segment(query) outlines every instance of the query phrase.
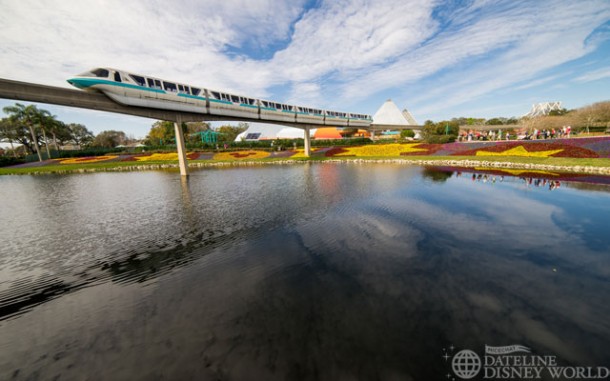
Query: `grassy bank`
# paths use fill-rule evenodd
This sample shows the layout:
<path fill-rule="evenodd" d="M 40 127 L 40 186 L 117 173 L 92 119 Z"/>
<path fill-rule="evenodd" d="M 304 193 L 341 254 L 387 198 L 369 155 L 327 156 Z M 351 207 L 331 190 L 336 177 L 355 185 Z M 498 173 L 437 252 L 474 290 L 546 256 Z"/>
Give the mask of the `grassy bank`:
<path fill-rule="evenodd" d="M 270 158 L 239 160 L 189 160 L 189 168 L 196 168 L 278 164 L 291 164 L 313 162 L 386 162 L 419 165 L 433 165 L 475 167 L 494 167 L 553 170 L 562 172 L 585 173 L 592 173 L 610 175 L 610 159 L 590 158 L 572 158 L 501 156 L 488 157 L 466 156 L 372 156 L 368 157 L 324 157 L 302 158 Z M 0 175 L 41 174 L 55 174 L 101 172 L 107 172 L 178 169 L 178 161 L 149 161 L 147 162 L 111 162 L 49 165 L 30 167 L 12 167 L 0 168 Z"/>

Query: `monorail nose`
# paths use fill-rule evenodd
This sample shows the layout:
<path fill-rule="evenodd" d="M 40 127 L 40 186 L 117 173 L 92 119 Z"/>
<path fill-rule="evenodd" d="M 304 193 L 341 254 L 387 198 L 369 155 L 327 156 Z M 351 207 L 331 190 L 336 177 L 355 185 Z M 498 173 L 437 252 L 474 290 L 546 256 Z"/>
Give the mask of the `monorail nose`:
<path fill-rule="evenodd" d="M 85 89 L 88 87 L 83 82 L 76 78 L 71 78 L 73 79 L 68 79 L 67 82 L 73 86 L 78 88 L 81 89 Z"/>

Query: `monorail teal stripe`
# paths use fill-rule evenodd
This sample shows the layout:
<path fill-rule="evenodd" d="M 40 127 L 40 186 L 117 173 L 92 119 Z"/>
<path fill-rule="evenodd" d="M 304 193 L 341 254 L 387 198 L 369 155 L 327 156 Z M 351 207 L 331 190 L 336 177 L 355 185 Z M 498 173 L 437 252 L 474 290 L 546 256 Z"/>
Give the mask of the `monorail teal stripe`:
<path fill-rule="evenodd" d="M 319 117 L 323 117 L 323 115 L 321 114 L 312 114 L 304 112 L 298 112 L 297 110 L 296 114 L 301 115 L 314 116 Z"/>
<path fill-rule="evenodd" d="M 205 101 L 206 101 L 206 98 L 198 96 L 196 96 L 184 93 L 178 93 L 178 96 L 189 98 Z"/>
<path fill-rule="evenodd" d="M 121 82 L 117 82 L 106 80 L 94 78 L 75 78 L 69 80 L 76 83 L 77 83 L 85 87 L 89 87 L 100 84 L 109 85 L 120 87 L 142 90 L 158 93 L 166 93 L 164 90 L 148 88 L 148 87 L 139 86 Z"/>
<path fill-rule="evenodd" d="M 240 106 L 251 108 L 258 109 L 258 106 L 254 105 L 245 104 L 241 103 Z"/>
<path fill-rule="evenodd" d="M 213 98 L 209 98 L 210 101 L 213 102 L 227 104 L 233 104 L 232 102 L 228 101 L 215 99 Z"/>

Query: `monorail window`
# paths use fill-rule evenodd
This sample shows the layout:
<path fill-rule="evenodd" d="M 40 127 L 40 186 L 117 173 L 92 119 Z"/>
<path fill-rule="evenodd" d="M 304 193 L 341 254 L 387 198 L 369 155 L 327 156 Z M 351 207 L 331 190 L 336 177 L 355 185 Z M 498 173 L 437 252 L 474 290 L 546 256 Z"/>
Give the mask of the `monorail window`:
<path fill-rule="evenodd" d="M 160 89 L 162 89 L 161 85 L 161 81 L 156 79 L 154 80 L 155 86 L 155 88 Z"/>
<path fill-rule="evenodd" d="M 114 80 L 117 82 L 122 82 L 120 74 L 118 71 L 115 71 L 114 74 Z"/>
<path fill-rule="evenodd" d="M 220 93 L 212 91 L 211 93 L 214 98 L 220 100 L 221 98 Z"/>
<path fill-rule="evenodd" d="M 179 84 L 178 87 L 178 88 L 180 92 L 184 92 L 184 86 Z"/>
<path fill-rule="evenodd" d="M 153 88 L 155 87 L 154 82 L 152 79 L 148 78 L 145 80 L 147 80 L 148 86 L 149 88 Z"/>
<path fill-rule="evenodd" d="M 144 77 L 143 77 L 136 75 L 130 74 L 129 77 L 133 80 L 140 86 L 145 86 L 145 81 Z"/>
<path fill-rule="evenodd" d="M 197 88 L 191 87 L 191 94 L 196 96 L 200 94 L 201 90 Z"/>
<path fill-rule="evenodd" d="M 235 96 L 236 95 L 231 95 L 231 101 L 235 103 L 239 103 L 239 97 Z"/>
<path fill-rule="evenodd" d="M 163 83 L 166 91 L 177 92 L 177 89 L 176 84 L 171 83 L 167 82 L 164 81 Z"/>
<path fill-rule="evenodd" d="M 93 71 L 92 70 L 91 74 L 96 77 L 102 77 L 107 78 L 109 75 L 109 71 L 105 69 L 97 69 Z"/>

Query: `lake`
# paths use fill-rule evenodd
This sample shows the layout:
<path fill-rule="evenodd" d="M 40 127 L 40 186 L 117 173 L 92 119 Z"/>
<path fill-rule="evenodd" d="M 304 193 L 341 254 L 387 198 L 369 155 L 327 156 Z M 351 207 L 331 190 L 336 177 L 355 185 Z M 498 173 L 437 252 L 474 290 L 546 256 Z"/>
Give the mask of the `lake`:
<path fill-rule="evenodd" d="M 148 172 L 0 177 L 1 220 L 0 275 L 0 379 L 33 380 L 191 380 L 338 380 L 349 379 L 408 380 L 457 379 L 456 361 L 467 348 L 486 361 L 486 347 L 511 347 L 516 353 L 554 357 L 559 365 L 570 367 L 608 367 L 610 363 L 610 181 L 606 178 L 539 173 L 485 171 L 386 164 L 313 163 L 198 170 L 184 182 L 176 172 Z"/>

